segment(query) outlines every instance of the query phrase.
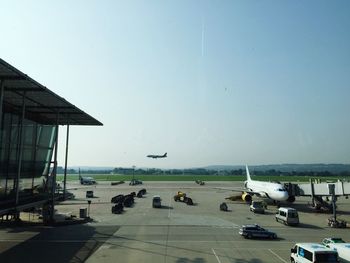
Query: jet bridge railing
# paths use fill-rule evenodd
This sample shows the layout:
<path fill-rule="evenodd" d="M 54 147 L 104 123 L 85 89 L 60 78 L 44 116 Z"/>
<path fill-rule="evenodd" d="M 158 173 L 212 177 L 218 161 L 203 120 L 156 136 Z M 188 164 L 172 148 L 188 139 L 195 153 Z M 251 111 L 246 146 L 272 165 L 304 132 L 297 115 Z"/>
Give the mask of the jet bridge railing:
<path fill-rule="evenodd" d="M 333 182 L 323 182 L 315 183 L 315 181 L 310 179 L 310 183 L 298 184 L 297 185 L 298 190 L 295 190 L 296 195 L 294 196 L 329 196 L 331 195 L 329 191 L 329 185 L 334 185 L 335 187 L 335 193 L 333 193 L 337 196 L 346 196 L 350 195 L 350 182 L 346 182 L 338 180 L 339 181 Z"/>

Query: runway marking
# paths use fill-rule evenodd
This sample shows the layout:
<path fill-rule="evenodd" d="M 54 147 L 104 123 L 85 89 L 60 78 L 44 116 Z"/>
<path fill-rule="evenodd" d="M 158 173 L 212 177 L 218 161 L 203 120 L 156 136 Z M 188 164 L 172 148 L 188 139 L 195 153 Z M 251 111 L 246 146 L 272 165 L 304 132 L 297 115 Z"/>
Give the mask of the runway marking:
<path fill-rule="evenodd" d="M 171 214 L 171 206 L 172 198 L 170 197 L 172 197 L 170 193 L 169 197 L 170 195 L 169 202 L 168 214 L 168 218 L 170 218 Z"/>
<path fill-rule="evenodd" d="M 94 239 L 96 240 L 47 240 L 41 239 L 43 240 L 36 239 L 38 240 L 34 240 L 26 239 L 28 240 L 22 239 L 14 239 L 0 240 L 0 242 L 22 242 L 39 243 L 43 243 L 41 242 L 50 243 L 89 243 L 104 242 L 108 240 L 108 238 L 102 238 L 98 240 Z"/>
<path fill-rule="evenodd" d="M 218 263 L 222 263 L 221 262 L 214 249 L 213 247 L 212 250 L 212 251 L 218 262 Z"/>
<path fill-rule="evenodd" d="M 286 261 L 277 254 L 270 249 L 268 249 L 270 252 L 283 262 L 286 263 L 288 263 Z"/>
<path fill-rule="evenodd" d="M 110 245 L 102 245 L 102 247 L 101 245 L 97 251 L 99 251 L 104 249 L 108 249 L 112 246 Z"/>

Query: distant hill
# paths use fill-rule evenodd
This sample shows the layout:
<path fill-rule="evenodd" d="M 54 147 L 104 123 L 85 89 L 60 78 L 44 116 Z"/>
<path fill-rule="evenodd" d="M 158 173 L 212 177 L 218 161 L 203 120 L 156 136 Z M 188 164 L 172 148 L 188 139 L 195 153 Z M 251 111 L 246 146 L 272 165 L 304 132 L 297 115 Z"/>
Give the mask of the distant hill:
<path fill-rule="evenodd" d="M 82 173 L 89 173 L 93 174 L 100 173 L 109 173 L 115 168 L 109 167 L 104 167 L 86 166 L 69 166 L 71 167 L 67 167 L 67 173 L 70 174 L 74 174 L 79 173 L 79 168 Z M 63 174 L 64 172 L 64 167 L 60 166 L 58 166 L 57 169 L 57 173 L 59 174 Z"/>
<path fill-rule="evenodd" d="M 81 172 L 82 171 L 105 171 L 112 170 L 115 168 L 113 167 L 104 167 L 100 166 L 102 167 L 96 166 L 70 166 L 69 169 L 72 169 L 78 171 L 80 167 Z"/>
<path fill-rule="evenodd" d="M 272 164 L 270 165 L 249 165 L 249 171 L 265 171 L 274 170 L 284 172 L 320 172 L 327 171 L 333 173 L 350 172 L 350 164 Z M 203 168 L 210 170 L 232 170 L 245 169 L 245 165 L 212 165 Z"/>

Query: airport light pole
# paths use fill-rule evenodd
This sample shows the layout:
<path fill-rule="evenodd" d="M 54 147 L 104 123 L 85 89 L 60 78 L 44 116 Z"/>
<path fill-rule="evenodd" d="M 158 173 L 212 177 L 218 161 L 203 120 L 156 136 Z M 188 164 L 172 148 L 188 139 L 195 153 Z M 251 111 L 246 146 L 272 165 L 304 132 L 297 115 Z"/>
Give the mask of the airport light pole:
<path fill-rule="evenodd" d="M 135 178 L 134 177 L 135 169 L 135 165 L 132 166 L 133 170 L 133 182 Z"/>

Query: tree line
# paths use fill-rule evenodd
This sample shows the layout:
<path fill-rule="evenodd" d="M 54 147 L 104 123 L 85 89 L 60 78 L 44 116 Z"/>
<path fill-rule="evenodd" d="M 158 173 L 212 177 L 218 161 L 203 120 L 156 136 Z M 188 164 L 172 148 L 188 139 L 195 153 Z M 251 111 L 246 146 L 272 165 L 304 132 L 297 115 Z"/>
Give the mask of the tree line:
<path fill-rule="evenodd" d="M 216 170 L 200 168 L 184 169 L 169 169 L 147 168 L 149 169 L 141 168 L 136 169 L 130 168 L 117 167 L 113 169 L 107 170 L 82 170 L 81 173 L 86 174 L 112 174 L 133 175 L 131 174 L 140 175 L 210 175 L 214 176 L 218 175 L 223 176 L 245 176 L 245 170 L 241 169 L 231 170 Z M 344 171 L 335 173 L 327 171 L 282 171 L 271 169 L 264 171 L 254 169 L 250 171 L 252 175 L 261 176 L 296 176 L 319 177 L 327 177 L 338 176 L 345 177 L 350 176 L 350 171 Z M 73 169 L 67 169 L 67 174 L 79 174 L 79 170 Z M 57 167 L 57 173 L 61 174 L 65 173 L 63 167 Z"/>

